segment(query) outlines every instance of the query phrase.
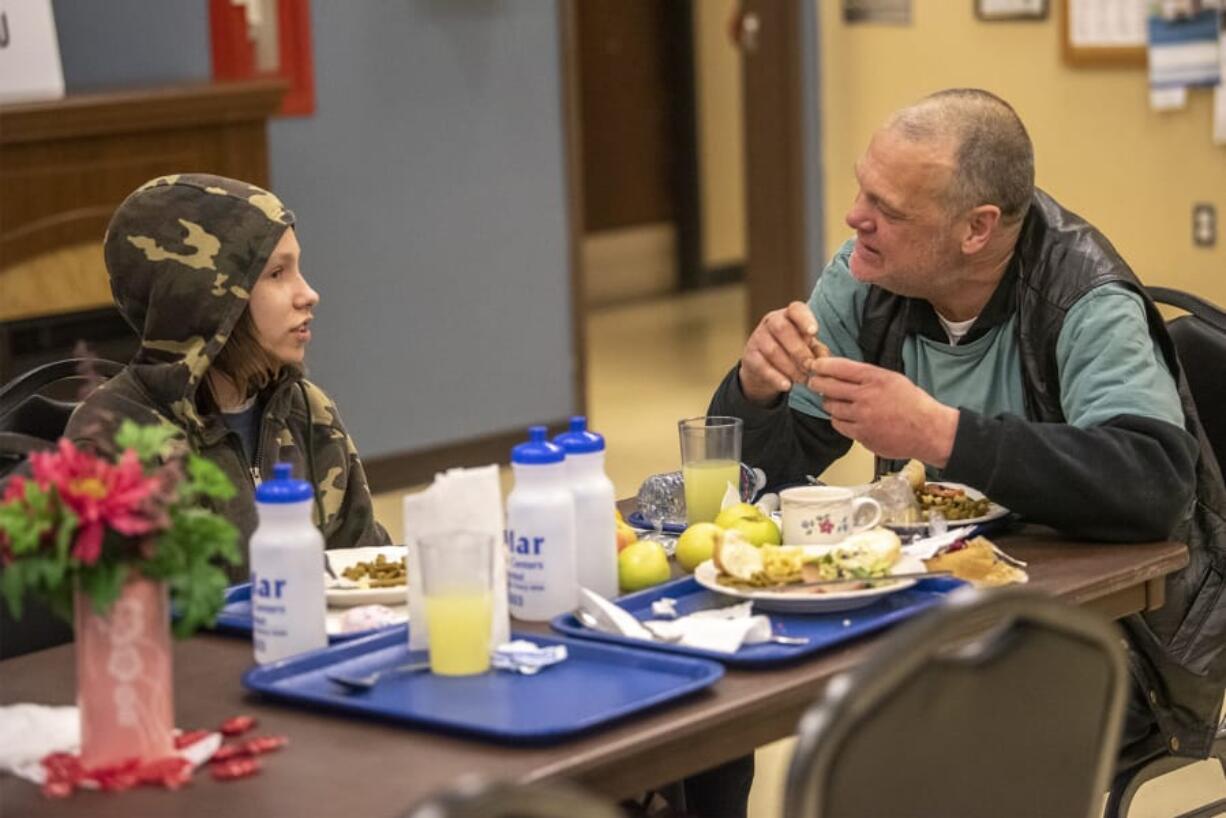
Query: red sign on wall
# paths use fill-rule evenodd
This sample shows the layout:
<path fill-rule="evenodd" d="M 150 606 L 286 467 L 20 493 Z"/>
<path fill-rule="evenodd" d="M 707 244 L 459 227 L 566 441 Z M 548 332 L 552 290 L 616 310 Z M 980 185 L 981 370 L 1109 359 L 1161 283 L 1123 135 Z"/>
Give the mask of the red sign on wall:
<path fill-rule="evenodd" d="M 308 115 L 314 112 L 315 100 L 308 0 L 209 0 L 212 65 L 212 77 L 218 81 L 248 79 L 270 73 L 283 77 L 289 84 L 280 113 L 287 115 Z M 271 60 L 266 57 L 269 49 L 261 49 L 260 39 L 275 34 L 275 41 L 270 43 L 273 52 Z M 265 8 L 275 12 L 275 16 L 265 16 Z"/>

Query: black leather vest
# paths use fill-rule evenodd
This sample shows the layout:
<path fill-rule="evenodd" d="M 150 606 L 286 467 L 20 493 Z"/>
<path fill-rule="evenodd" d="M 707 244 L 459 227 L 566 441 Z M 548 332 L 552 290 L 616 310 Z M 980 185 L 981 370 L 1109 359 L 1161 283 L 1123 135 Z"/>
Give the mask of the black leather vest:
<path fill-rule="evenodd" d="M 1150 333 L 1177 381 L 1187 430 L 1199 440 L 1196 499 L 1171 537 L 1190 545 L 1189 567 L 1167 578 L 1167 601 L 1161 609 L 1123 621 L 1141 661 L 1133 665 L 1139 681 L 1149 691 L 1159 691 L 1155 714 L 1170 746 L 1187 755 L 1205 755 L 1216 723 L 1226 669 L 1226 493 L 1221 472 L 1205 436 L 1163 318 L 1141 283 L 1103 234 L 1043 192 L 1036 190 L 1008 270 L 1014 281 L 1015 328 L 1021 364 L 1027 419 L 1040 422 L 1063 422 L 1056 348 L 1067 310 L 1093 288 L 1113 282 L 1135 291 L 1144 302 Z M 902 350 L 908 327 L 907 312 L 917 308 L 917 301 L 873 286 L 867 295 L 858 341 L 867 362 L 902 372 Z"/>

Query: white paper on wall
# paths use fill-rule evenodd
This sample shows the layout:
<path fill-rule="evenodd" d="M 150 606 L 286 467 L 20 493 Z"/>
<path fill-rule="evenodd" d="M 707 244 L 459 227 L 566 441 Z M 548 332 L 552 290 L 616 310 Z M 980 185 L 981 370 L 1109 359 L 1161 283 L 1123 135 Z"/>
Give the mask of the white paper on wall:
<path fill-rule="evenodd" d="M 63 98 L 64 94 L 63 74 L 51 0 L 0 0 L 0 103 Z"/>

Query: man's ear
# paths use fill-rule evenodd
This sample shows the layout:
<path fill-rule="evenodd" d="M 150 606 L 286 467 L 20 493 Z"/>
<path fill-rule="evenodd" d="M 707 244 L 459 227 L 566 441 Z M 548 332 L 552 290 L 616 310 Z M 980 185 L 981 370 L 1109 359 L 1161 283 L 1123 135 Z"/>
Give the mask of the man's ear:
<path fill-rule="evenodd" d="M 995 234 L 1000 225 L 1002 213 L 998 206 L 989 204 L 974 207 L 968 214 L 963 224 L 963 233 L 961 239 L 961 248 L 964 254 L 973 255 L 982 250 Z"/>

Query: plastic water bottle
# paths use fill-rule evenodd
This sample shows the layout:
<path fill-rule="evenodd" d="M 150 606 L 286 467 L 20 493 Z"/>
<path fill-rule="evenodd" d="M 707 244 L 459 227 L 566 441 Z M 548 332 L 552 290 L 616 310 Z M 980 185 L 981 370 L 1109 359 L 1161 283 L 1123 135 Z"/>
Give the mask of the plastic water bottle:
<path fill-rule="evenodd" d="M 291 464 L 278 462 L 274 468 L 274 479 L 264 481 L 256 490 L 258 524 L 250 540 L 250 551 L 254 653 L 257 663 L 264 664 L 327 645 L 325 584 L 323 562 L 324 540 L 311 519 L 313 489 L 310 483 L 292 478 Z"/>
<path fill-rule="evenodd" d="M 618 581 L 614 487 L 604 470 L 606 444 L 603 436 L 588 430 L 585 416 L 571 417 L 569 431 L 554 437 L 554 443 L 562 447 L 566 455 L 565 464 L 575 505 L 578 583 L 610 600 L 618 594 Z"/>
<path fill-rule="evenodd" d="M 575 517 L 574 499 L 569 488 L 564 449 L 547 441 L 545 426 L 529 427 L 529 441 L 513 447 L 511 458 L 515 485 L 507 499 L 508 605 L 512 616 L 526 621 L 544 621 L 576 607 L 578 602 L 578 582 L 576 570 Z"/>

